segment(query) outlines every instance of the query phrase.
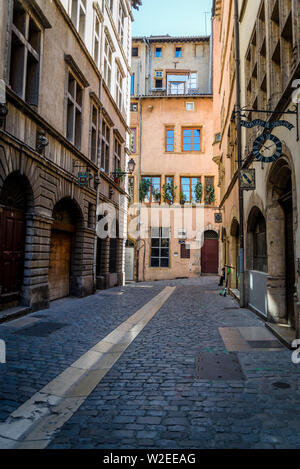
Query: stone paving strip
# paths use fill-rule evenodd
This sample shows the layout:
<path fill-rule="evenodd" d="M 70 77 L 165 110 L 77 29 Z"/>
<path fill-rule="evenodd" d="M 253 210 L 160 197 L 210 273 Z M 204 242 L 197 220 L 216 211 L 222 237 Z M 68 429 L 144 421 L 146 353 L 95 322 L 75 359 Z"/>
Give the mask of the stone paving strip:
<path fill-rule="evenodd" d="M 57 432 L 72 416 L 87 398 L 128 347 L 173 293 L 176 287 L 167 286 L 156 296 L 108 335 L 83 355 L 69 367 L 17 409 L 0 425 L 0 448 L 5 449 L 42 449 L 47 447 Z"/>

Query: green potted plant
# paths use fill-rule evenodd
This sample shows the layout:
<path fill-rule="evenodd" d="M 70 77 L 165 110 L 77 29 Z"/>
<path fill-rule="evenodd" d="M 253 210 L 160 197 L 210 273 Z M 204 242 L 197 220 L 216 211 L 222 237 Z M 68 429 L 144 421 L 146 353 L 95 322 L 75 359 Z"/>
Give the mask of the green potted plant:
<path fill-rule="evenodd" d="M 117 168 L 114 174 L 114 181 L 116 184 L 120 184 L 123 180 L 124 179 L 124 175 L 123 171 L 119 168 Z"/>
<path fill-rule="evenodd" d="M 182 191 L 180 193 L 180 204 L 183 205 L 184 205 L 186 201 L 186 197 Z"/>
<path fill-rule="evenodd" d="M 161 201 L 161 193 L 159 191 L 155 191 L 153 190 L 152 194 L 154 201 L 160 203 Z"/>
<path fill-rule="evenodd" d="M 163 194 L 163 198 L 164 202 L 170 205 L 174 203 L 175 197 L 175 192 L 177 188 L 178 187 L 174 187 L 174 185 L 170 183 L 166 183 L 168 184 L 163 185 L 163 189 L 164 193 Z"/>
<path fill-rule="evenodd" d="M 142 179 L 139 185 L 139 198 L 140 202 L 144 202 L 145 199 L 149 193 L 150 187 L 151 189 L 151 184 L 150 180 L 146 179 Z"/>
<path fill-rule="evenodd" d="M 202 183 L 199 181 L 198 181 L 195 187 L 195 201 L 198 203 L 200 203 L 202 199 L 203 189 Z"/>
<path fill-rule="evenodd" d="M 205 198 L 204 197 L 205 204 L 212 204 L 215 200 L 215 194 L 214 187 L 211 185 L 210 185 L 206 187 L 206 191 Z"/>

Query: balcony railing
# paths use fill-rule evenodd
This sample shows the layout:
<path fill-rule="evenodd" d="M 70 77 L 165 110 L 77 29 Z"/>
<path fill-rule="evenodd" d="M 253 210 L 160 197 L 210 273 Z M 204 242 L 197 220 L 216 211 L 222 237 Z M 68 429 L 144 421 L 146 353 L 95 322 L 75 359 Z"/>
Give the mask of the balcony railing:
<path fill-rule="evenodd" d="M 204 91 L 200 88 L 193 88 L 186 87 L 178 89 L 173 88 L 173 89 L 169 88 L 168 90 L 165 88 L 154 88 L 150 91 L 150 95 L 153 96 L 189 96 L 202 95 L 211 94 L 207 91 Z"/>

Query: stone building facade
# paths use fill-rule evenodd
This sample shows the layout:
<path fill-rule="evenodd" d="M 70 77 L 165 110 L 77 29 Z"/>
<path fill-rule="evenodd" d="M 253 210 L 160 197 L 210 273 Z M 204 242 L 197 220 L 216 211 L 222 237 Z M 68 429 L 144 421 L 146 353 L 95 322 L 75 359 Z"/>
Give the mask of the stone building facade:
<path fill-rule="evenodd" d="M 81 296 L 93 293 L 96 288 L 105 288 L 124 282 L 124 247 L 126 232 L 127 197 L 124 184 L 117 181 L 113 173 L 126 167 L 129 151 L 129 101 L 130 65 L 132 6 L 128 0 L 103 1 L 81 0 L 9 0 L 0 4 L 0 76 L 4 99 L 1 100 L 0 156 L 0 309 L 20 305 L 36 310 L 48 306 L 50 300 L 70 295 Z M 104 215 L 101 211 L 101 203 L 107 203 L 115 208 L 115 216 L 121 229 L 117 230 L 117 239 L 99 238 L 95 232 L 96 222 Z"/>
<path fill-rule="evenodd" d="M 195 277 L 205 273 L 216 274 L 218 269 L 218 239 L 219 225 L 215 223 L 214 216 L 218 207 L 219 197 L 217 185 L 217 169 L 212 160 L 213 120 L 213 105 L 211 85 L 211 42 L 209 37 L 189 37 L 151 36 L 146 38 L 133 38 L 132 51 L 131 112 L 132 152 L 136 162 L 136 168 L 133 176 L 129 177 L 129 189 L 131 196 L 131 204 L 129 210 L 128 242 L 126 249 L 126 267 L 127 279 L 150 280 L 169 279 L 183 277 Z M 137 223 L 141 228 L 140 236 L 133 231 Z M 200 188 L 201 195 L 196 196 L 196 187 Z"/>
<path fill-rule="evenodd" d="M 293 128 L 282 125 L 266 128 L 261 125 L 242 129 L 242 146 L 243 170 L 255 169 L 256 190 L 244 191 L 245 275 L 246 304 L 265 319 L 268 327 L 289 344 L 294 338 L 299 336 L 300 293 L 299 244 L 300 235 L 298 222 L 300 201 L 298 188 L 300 175 L 299 158 L 300 145 L 297 124 L 297 105 L 299 101 L 300 67 L 300 2 L 285 0 L 238 1 L 240 42 L 241 106 L 243 110 L 242 119 L 249 122 L 260 119 L 269 123 L 276 121 L 287 121 Z M 215 1 L 214 6 L 214 25 L 216 38 L 221 48 L 221 63 L 229 63 L 225 76 L 215 76 L 216 81 L 220 80 L 219 111 L 221 118 L 219 130 L 221 142 L 215 149 L 215 159 L 219 166 L 221 182 L 221 202 L 224 212 L 222 263 L 239 264 L 237 258 L 239 225 L 238 208 L 238 172 L 235 163 L 237 152 L 235 122 L 231 118 L 235 103 L 235 89 L 234 2 Z M 233 288 L 239 288 L 238 282 L 232 273 L 231 284 Z M 255 139 L 262 137 L 257 150 L 254 145 Z M 233 86 L 223 85 L 224 79 Z"/>

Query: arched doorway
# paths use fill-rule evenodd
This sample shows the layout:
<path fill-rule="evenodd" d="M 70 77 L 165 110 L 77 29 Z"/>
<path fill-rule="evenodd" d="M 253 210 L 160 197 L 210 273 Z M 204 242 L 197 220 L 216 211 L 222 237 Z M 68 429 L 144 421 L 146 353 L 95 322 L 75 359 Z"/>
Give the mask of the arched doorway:
<path fill-rule="evenodd" d="M 201 252 L 201 274 L 218 274 L 218 235 L 215 231 L 211 230 L 204 231 L 204 240 Z"/>
<path fill-rule="evenodd" d="M 230 263 L 234 269 L 231 273 L 230 280 L 230 287 L 232 288 L 239 289 L 240 285 L 240 233 L 239 224 L 236 218 L 233 218 L 230 231 L 231 237 L 231 248 Z"/>
<path fill-rule="evenodd" d="M 282 157 L 273 165 L 270 172 L 268 184 L 267 232 L 268 242 L 269 273 L 268 284 L 268 308 L 270 320 L 279 323 L 287 324 L 294 329 L 296 324 L 295 317 L 294 297 L 295 287 L 295 266 L 294 213 L 293 190 L 292 174 L 290 166 L 286 158 Z"/>
<path fill-rule="evenodd" d="M 248 218 L 247 229 L 247 278 L 248 300 L 249 305 L 265 317 L 267 316 L 267 281 L 268 275 L 267 236 L 266 221 L 264 216 L 260 209 L 255 205 L 251 210 Z"/>
<path fill-rule="evenodd" d="M 11 306 L 19 304 L 21 297 L 21 292 L 23 283 L 26 227 L 26 213 L 33 209 L 33 197 L 31 187 L 26 177 L 17 172 L 13 172 L 7 177 L 0 192 L 0 308 Z"/>
<path fill-rule="evenodd" d="M 79 234 L 82 223 L 82 215 L 80 209 L 72 199 L 66 198 L 58 202 L 55 206 L 53 212 L 54 223 L 52 227 L 50 249 L 49 274 L 48 280 L 49 284 L 49 301 L 65 297 L 71 294 L 76 295 L 76 271 L 79 258 L 81 255 Z"/>

